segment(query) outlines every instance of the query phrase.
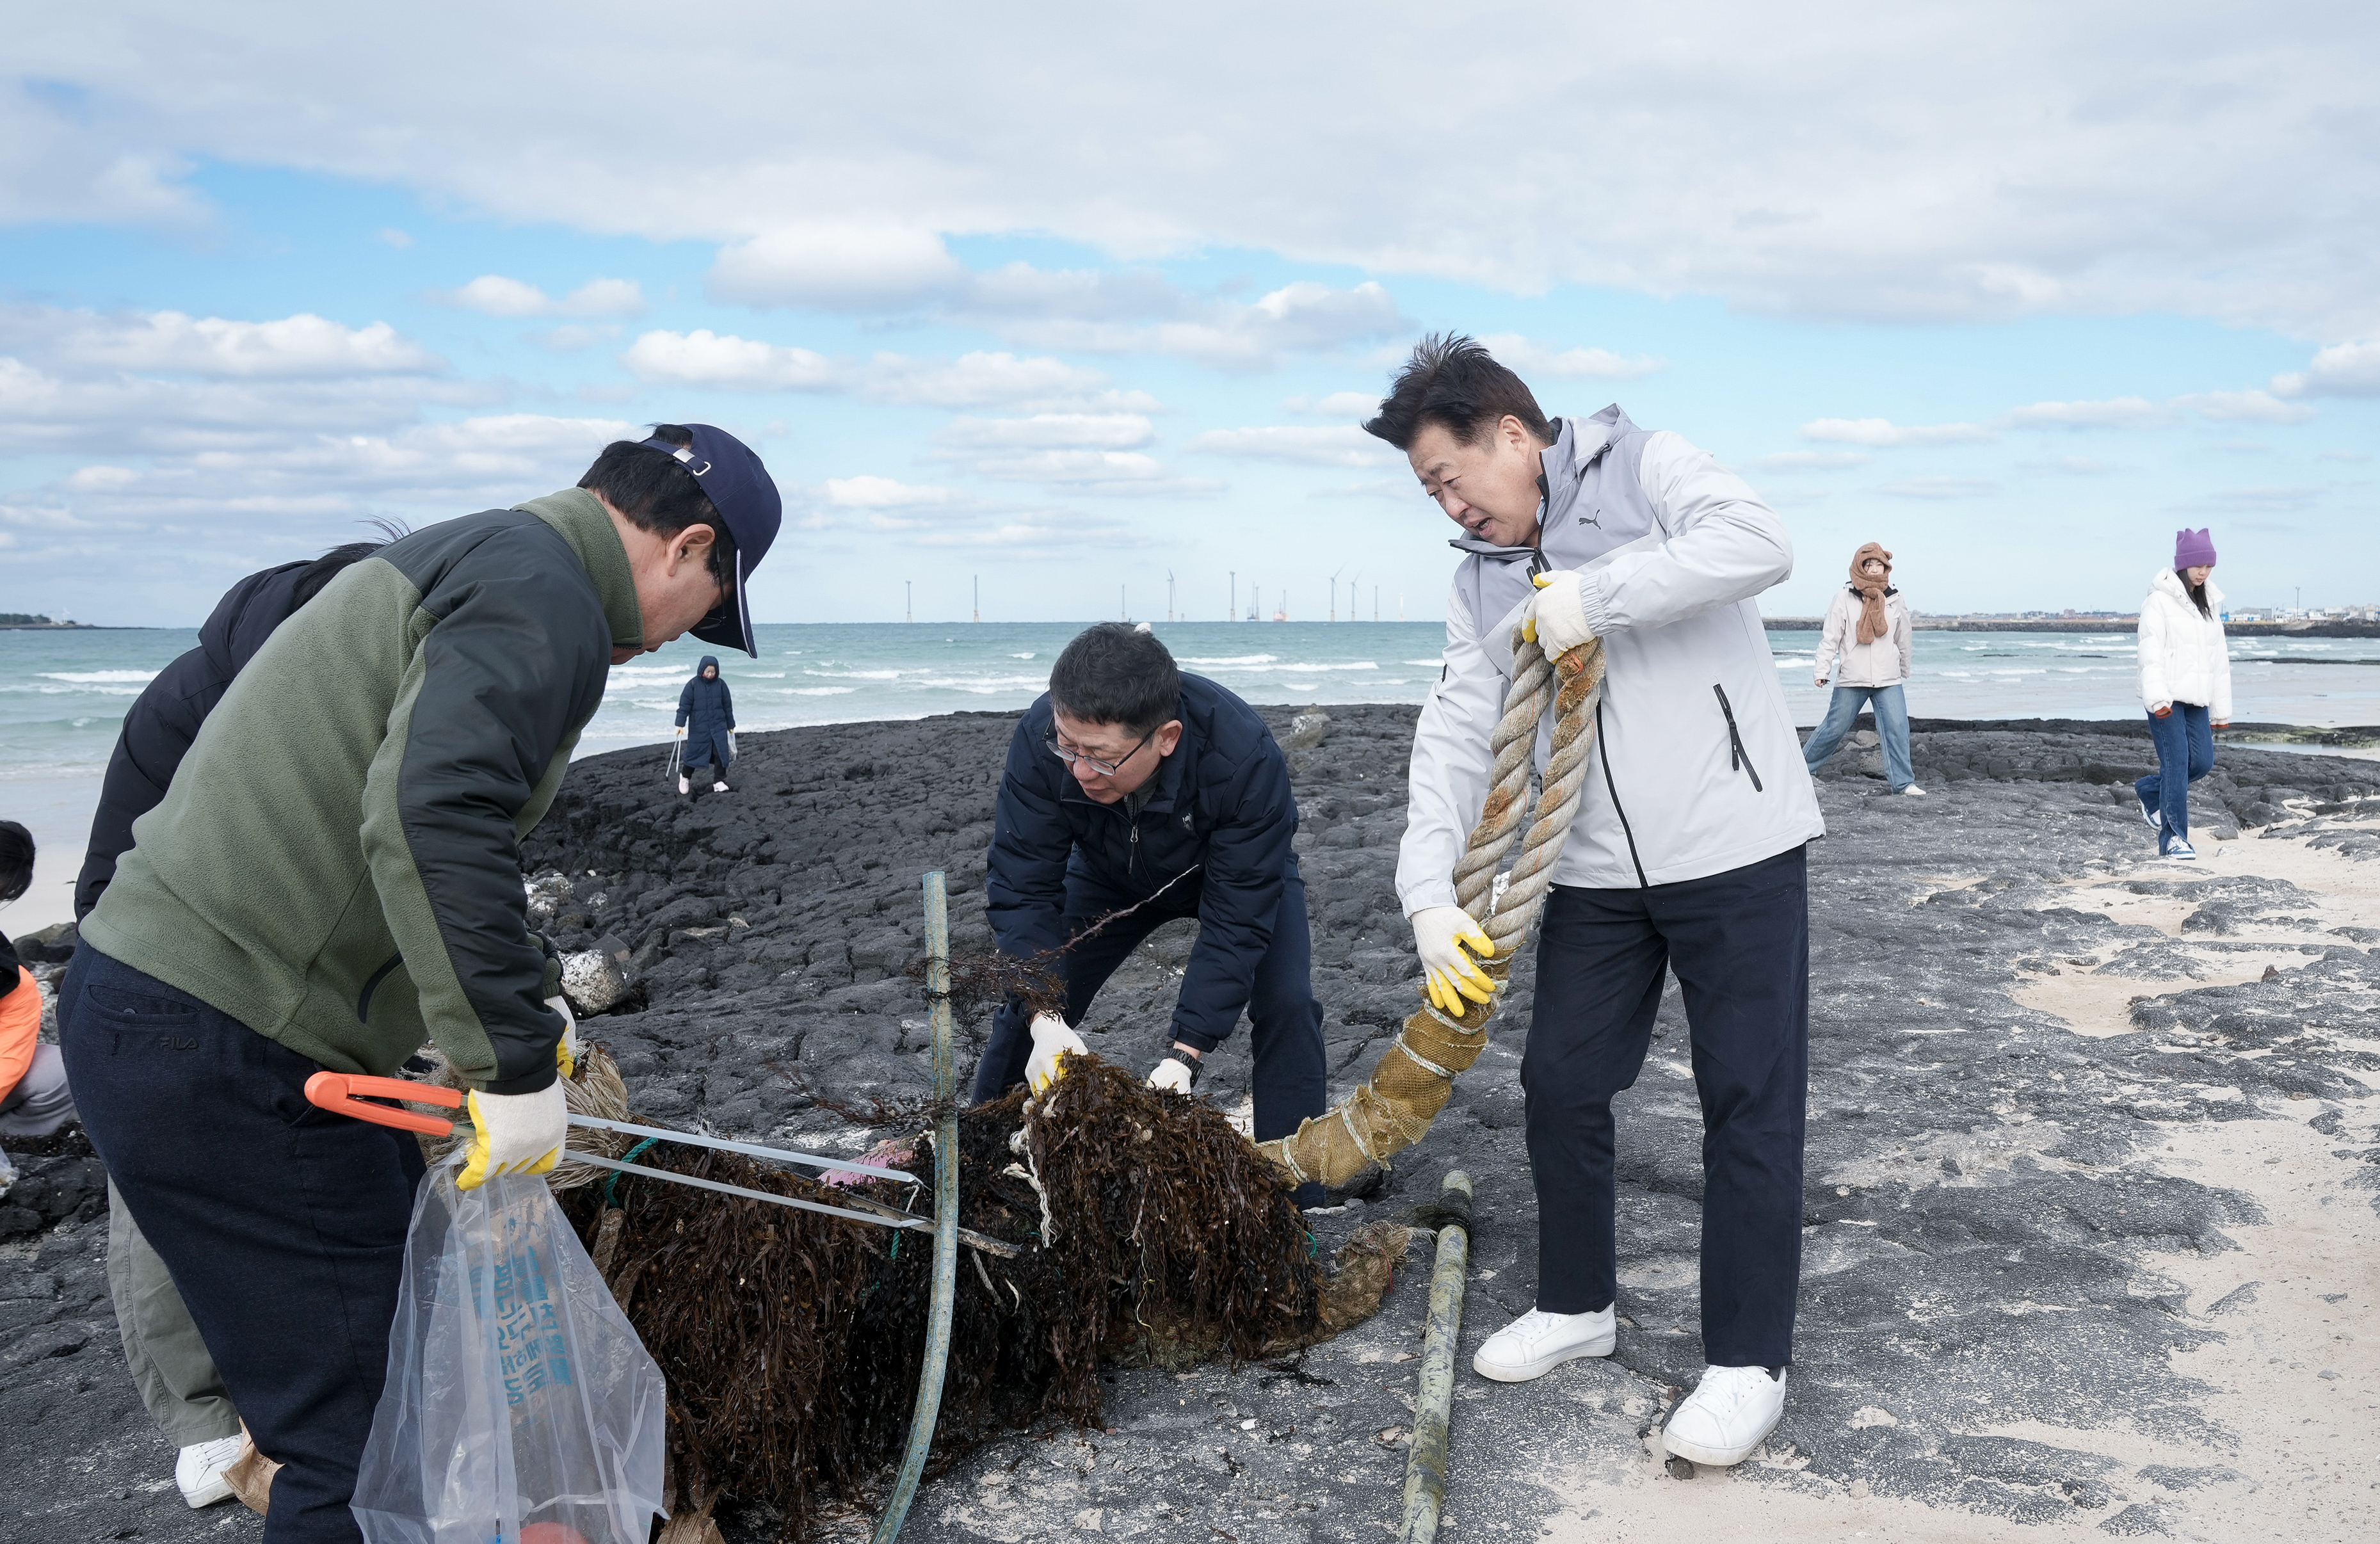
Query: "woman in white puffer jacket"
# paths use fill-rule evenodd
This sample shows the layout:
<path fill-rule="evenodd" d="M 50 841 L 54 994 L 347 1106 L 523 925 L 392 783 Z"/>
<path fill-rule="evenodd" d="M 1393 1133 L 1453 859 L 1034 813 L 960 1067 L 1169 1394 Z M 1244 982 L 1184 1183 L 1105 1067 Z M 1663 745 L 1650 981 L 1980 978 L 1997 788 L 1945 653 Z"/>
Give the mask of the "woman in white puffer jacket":
<path fill-rule="evenodd" d="M 2159 769 L 2134 784 L 2144 820 L 2159 833 L 2159 857 L 2192 861 L 2198 857 L 2188 840 L 2187 787 L 2213 769 L 2215 752 L 2212 729 L 2228 725 L 2232 708 L 2229 658 L 2220 614 L 2222 595 L 2209 580 L 2217 557 L 2208 529 L 2178 531 L 2173 566 L 2154 575 L 2139 617 L 2138 646 L 2141 693 L 2158 755 Z"/>

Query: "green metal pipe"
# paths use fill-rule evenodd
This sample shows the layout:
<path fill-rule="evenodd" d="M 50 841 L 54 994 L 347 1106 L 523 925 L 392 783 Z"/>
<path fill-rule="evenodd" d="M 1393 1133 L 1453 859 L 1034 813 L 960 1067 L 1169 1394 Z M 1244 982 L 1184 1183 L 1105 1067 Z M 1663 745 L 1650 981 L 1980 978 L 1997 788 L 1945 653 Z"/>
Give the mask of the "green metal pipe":
<path fill-rule="evenodd" d="M 946 880 L 942 870 L 928 871 L 923 881 L 928 965 L 927 982 L 933 1048 L 933 1093 L 946 1112 L 935 1128 L 936 1216 L 933 1271 L 927 1340 L 907 1447 L 891 1496 L 870 1544 L 892 1544 L 905 1520 L 926 1463 L 937 1422 L 950 1347 L 954 1306 L 959 1225 L 959 1140 L 954 1100 L 956 1078 L 950 988 Z"/>
<path fill-rule="evenodd" d="M 1452 1170 L 1444 1178 L 1438 1211 L 1444 1223 L 1439 1230 L 1405 1485 L 1401 1544 L 1433 1544 L 1443 1507 L 1448 1460 L 1451 1394 L 1467 1274 L 1472 1185 L 1466 1173 Z"/>

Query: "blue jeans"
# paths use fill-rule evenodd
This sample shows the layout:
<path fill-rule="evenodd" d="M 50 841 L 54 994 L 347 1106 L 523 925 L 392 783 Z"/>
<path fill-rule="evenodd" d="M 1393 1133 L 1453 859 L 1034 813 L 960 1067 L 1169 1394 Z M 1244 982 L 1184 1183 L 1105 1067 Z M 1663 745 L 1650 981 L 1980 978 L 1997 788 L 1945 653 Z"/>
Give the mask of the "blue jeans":
<path fill-rule="evenodd" d="M 2187 784 L 2207 775 L 2216 760 L 2210 711 L 2207 706 L 2176 701 L 2164 720 L 2149 715 L 2151 732 L 2158 755 L 2159 770 L 2135 782 L 2136 793 L 2144 808 L 2161 810 L 2159 854 L 2164 857 L 2174 840 L 2187 840 L 2189 831 Z"/>
<path fill-rule="evenodd" d="M 1913 784 L 1908 722 L 1902 686 L 1897 684 L 1880 687 L 1836 687 L 1827 715 L 1804 748 L 1805 763 L 1813 774 L 1830 758 L 1849 732 L 1863 703 L 1872 703 L 1888 784 L 1895 794 Z"/>

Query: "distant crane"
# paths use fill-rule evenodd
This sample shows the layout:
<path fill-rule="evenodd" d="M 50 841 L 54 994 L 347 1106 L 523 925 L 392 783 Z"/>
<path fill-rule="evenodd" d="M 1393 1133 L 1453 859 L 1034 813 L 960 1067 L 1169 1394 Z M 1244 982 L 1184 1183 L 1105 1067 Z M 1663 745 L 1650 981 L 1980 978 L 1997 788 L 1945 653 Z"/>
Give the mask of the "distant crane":
<path fill-rule="evenodd" d="M 914 624 L 913 581 L 905 580 L 905 622 Z"/>
<path fill-rule="evenodd" d="M 978 575 L 974 579 L 974 602 L 972 621 L 976 624 L 980 625 L 980 580 Z"/>
<path fill-rule="evenodd" d="M 1226 622 L 1237 620 L 1238 611 L 1236 597 L 1236 571 L 1230 571 L 1230 601 L 1227 608 Z"/>
<path fill-rule="evenodd" d="M 1168 602 L 1166 618 L 1170 626 L 1175 619 L 1175 583 L 1173 572 L 1168 569 Z"/>

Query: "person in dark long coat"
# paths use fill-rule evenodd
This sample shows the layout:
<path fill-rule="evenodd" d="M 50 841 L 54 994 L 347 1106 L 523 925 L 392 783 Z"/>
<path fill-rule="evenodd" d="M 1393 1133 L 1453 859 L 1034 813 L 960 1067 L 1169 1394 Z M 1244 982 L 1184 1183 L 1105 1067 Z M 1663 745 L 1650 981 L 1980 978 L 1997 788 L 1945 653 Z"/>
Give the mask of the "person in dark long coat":
<path fill-rule="evenodd" d="M 730 792 L 724 778 L 734 754 L 733 733 L 735 727 L 731 691 L 720 675 L 717 658 L 707 655 L 700 660 L 698 673 L 683 688 L 675 720 L 684 743 L 678 790 L 681 795 L 690 794 L 693 770 L 706 766 L 713 771 L 712 793 Z"/>

